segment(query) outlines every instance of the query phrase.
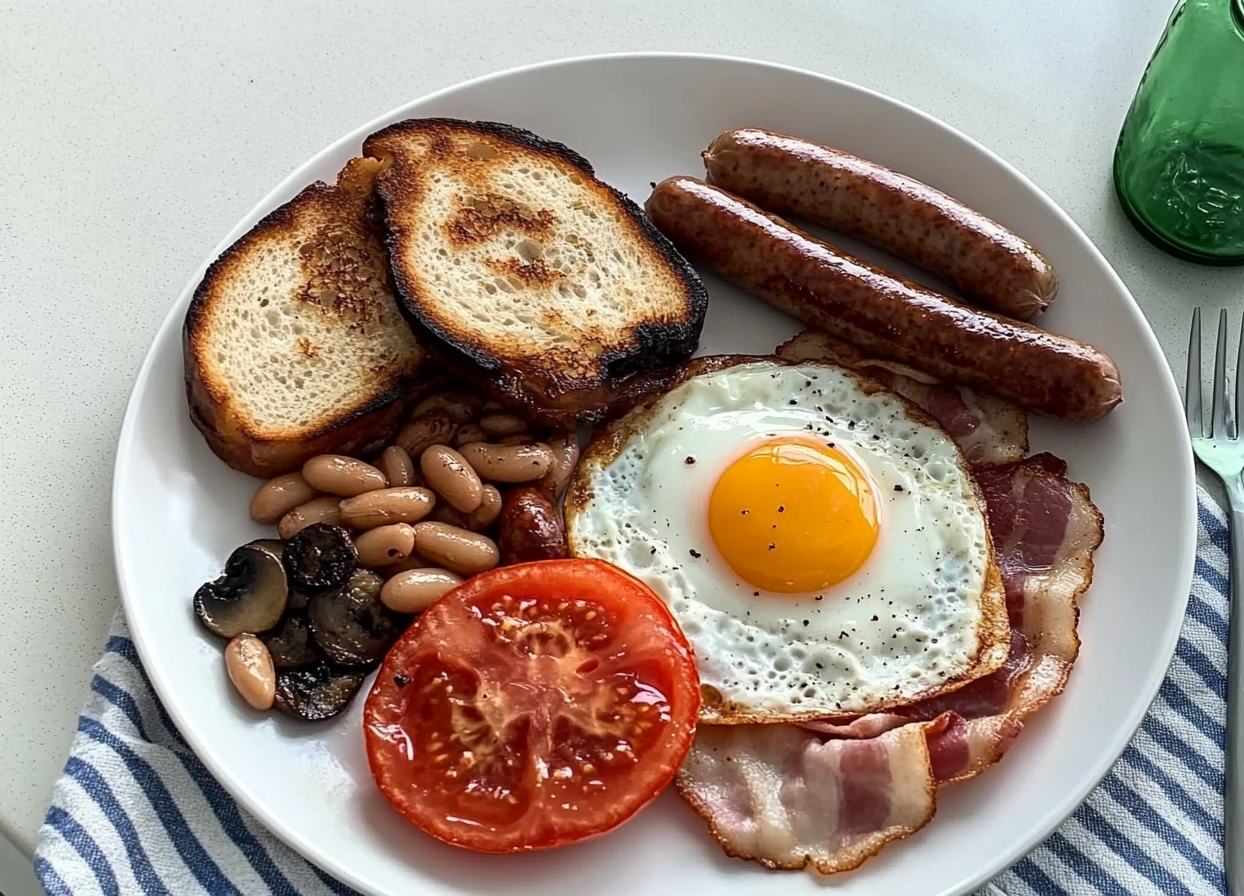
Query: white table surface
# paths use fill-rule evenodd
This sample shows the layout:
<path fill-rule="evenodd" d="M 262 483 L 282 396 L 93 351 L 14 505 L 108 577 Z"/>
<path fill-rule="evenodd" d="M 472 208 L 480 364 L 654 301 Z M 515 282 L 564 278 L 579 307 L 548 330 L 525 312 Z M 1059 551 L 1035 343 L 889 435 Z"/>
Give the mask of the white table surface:
<path fill-rule="evenodd" d="M 1188 311 L 1195 304 L 1244 310 L 1244 271 L 1205 269 L 1162 256 L 1131 229 L 1114 201 L 1108 174 L 1117 130 L 1173 0 L 979 0 L 975 2 L 843 0 L 614 0 L 602 3 L 537 0 L 424 2 L 284 3 L 230 0 L 185 4 L 140 0 L 123 4 L 19 1 L 0 5 L 0 314 L 0 584 L 0 833 L 28 856 L 66 754 L 117 597 L 108 520 L 114 446 L 132 379 L 159 324 L 190 273 L 239 218 L 293 167 L 356 125 L 421 94 L 491 71 L 558 57 L 626 50 L 694 51 L 755 57 L 813 69 L 886 92 L 945 120 L 1009 159 L 1061 204 L 1098 245 L 1136 296 L 1182 381 Z M 31 879 L 0 842 L 0 891 L 23 896 Z"/>

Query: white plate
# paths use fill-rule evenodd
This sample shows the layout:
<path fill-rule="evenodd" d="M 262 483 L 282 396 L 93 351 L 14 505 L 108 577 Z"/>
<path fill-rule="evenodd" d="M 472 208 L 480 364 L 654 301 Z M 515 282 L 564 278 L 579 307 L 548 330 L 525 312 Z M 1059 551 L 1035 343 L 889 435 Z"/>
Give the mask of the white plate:
<path fill-rule="evenodd" d="M 1191 576 L 1196 528 L 1192 464 L 1177 393 L 1158 344 L 1125 287 L 1083 233 L 1049 198 L 1000 158 L 945 124 L 884 96 L 816 74 L 736 58 L 644 54 L 571 60 L 525 68 L 473 81 L 411 103 L 360 128 L 297 169 L 234 228 L 203 266 L 269 211 L 318 178 L 330 181 L 372 131 L 406 117 L 435 115 L 506 121 L 563 142 L 592 160 L 600 176 L 642 203 L 652 182 L 676 173 L 702 174 L 698 154 L 717 133 L 734 126 L 760 126 L 821 140 L 883 162 L 951 193 L 1016 230 L 1047 253 L 1061 274 L 1062 291 L 1041 325 L 1096 344 L 1113 356 L 1122 371 L 1127 401 L 1103 422 L 1083 428 L 1034 420 L 1034 450 L 1051 450 L 1069 461 L 1072 476 L 1089 484 L 1108 526 L 1079 628 L 1084 647 L 1065 694 L 1035 717 L 1003 764 L 971 782 L 943 791 L 934 822 L 909 840 L 888 847 L 859 871 L 831 879 L 838 893 L 960 894 L 970 891 L 1036 846 L 1084 798 L 1121 752 L 1155 693 L 1175 644 Z M 723 855 L 699 818 L 670 791 L 620 831 L 580 846 L 526 857 L 486 857 L 442 846 L 408 826 L 373 788 L 364 760 L 357 699 L 352 712 L 327 724 L 307 725 L 268 715 L 259 721 L 232 692 L 223 671 L 220 646 L 197 629 L 189 601 L 198 584 L 216 575 L 232 548 L 266 531 L 247 520 L 246 507 L 256 481 L 230 470 L 211 454 L 187 418 L 179 333 L 200 269 L 171 310 L 138 376 L 120 439 L 112 501 L 116 556 L 123 599 L 140 654 L 161 698 L 190 745 L 231 793 L 280 837 L 333 875 L 370 894 L 532 893 L 540 896 L 664 892 L 679 884 L 708 888 L 715 896 L 812 893 L 820 890 L 812 874 L 772 872 Z M 702 352 L 768 352 L 796 330 L 792 321 L 714 280 Z"/>

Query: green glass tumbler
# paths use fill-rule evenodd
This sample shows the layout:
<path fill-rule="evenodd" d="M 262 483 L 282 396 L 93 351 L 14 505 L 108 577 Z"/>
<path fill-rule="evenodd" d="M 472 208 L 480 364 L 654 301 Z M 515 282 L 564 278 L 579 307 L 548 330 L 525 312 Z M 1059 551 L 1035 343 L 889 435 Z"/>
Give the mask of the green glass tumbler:
<path fill-rule="evenodd" d="M 1162 250 L 1194 262 L 1217 265 L 1244 265 L 1244 0 L 1183 0 L 1173 13 L 1143 77 L 1122 128 L 1114 156 L 1113 181 L 1123 209 L 1139 231 Z"/>

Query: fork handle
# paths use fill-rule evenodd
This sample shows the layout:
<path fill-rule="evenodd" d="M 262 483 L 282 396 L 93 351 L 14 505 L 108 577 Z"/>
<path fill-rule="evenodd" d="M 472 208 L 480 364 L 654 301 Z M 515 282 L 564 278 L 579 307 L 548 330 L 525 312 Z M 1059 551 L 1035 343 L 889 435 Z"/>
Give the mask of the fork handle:
<path fill-rule="evenodd" d="M 1244 573 L 1244 479 L 1237 475 L 1224 478 L 1230 507 L 1230 528 L 1231 550 L 1229 558 L 1230 600 L 1228 610 L 1229 635 L 1228 640 L 1227 703 L 1225 757 L 1224 831 L 1224 858 L 1228 896 L 1244 896 L 1244 768 L 1244 718 L 1241 714 L 1244 691 Z"/>

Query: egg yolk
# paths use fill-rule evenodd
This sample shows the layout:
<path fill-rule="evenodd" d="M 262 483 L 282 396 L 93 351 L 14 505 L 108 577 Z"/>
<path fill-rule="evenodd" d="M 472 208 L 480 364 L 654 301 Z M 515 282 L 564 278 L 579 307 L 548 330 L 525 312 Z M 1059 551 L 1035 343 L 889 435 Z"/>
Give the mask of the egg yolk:
<path fill-rule="evenodd" d="M 736 573 L 752 585 L 779 593 L 809 592 L 832 585 L 852 575 L 872 552 L 878 535 L 877 502 L 865 473 L 848 455 L 827 445 L 794 441 L 776 441 L 762 445 L 734 462 L 720 477 L 712 493 L 709 509 L 710 530 L 715 544 Z"/>

